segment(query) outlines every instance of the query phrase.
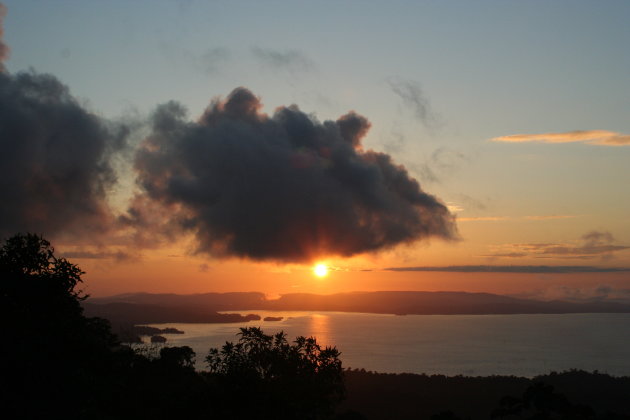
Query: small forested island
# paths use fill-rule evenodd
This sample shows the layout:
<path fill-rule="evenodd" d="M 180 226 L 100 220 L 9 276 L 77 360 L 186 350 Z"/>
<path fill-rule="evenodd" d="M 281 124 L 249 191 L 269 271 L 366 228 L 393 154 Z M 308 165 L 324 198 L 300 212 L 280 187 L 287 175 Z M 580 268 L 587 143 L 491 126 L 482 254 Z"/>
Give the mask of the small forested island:
<path fill-rule="evenodd" d="M 105 319 L 86 315 L 85 297 L 78 287 L 82 281 L 80 268 L 63 258 L 57 258 L 49 243 L 38 235 L 27 234 L 10 237 L 0 249 L 0 306 L 8 323 L 3 356 L 0 360 L 0 405 L 15 418 L 37 419 L 52 418 L 95 419 L 174 419 L 205 418 L 212 419 L 343 420 L 428 419 L 432 420 L 481 419 L 630 419 L 630 378 L 612 376 L 596 372 L 570 371 L 529 378 L 509 376 L 473 377 L 432 375 L 390 374 L 343 369 L 339 349 L 319 346 L 315 338 L 298 337 L 292 341 L 282 332 L 267 336 L 260 328 L 241 328 L 236 341 L 208 350 L 207 354 L 196 355 L 190 347 L 133 347 L 124 345 Z M 182 332 L 143 326 L 139 321 L 138 331 L 149 332 L 156 341 L 163 334 Z M 204 357 L 207 371 L 195 371 L 195 357 Z M 237 319 L 261 319 L 252 314 Z M 156 311 L 145 318 L 157 316 Z"/>
<path fill-rule="evenodd" d="M 133 326 L 133 332 L 140 335 L 146 335 L 150 336 L 162 334 L 184 334 L 185 332 L 177 329 L 169 327 L 165 328 L 159 328 L 141 325 Z"/>
<path fill-rule="evenodd" d="M 268 316 L 263 319 L 265 321 L 282 321 L 283 319 L 283 317 L 280 317 Z"/>
<path fill-rule="evenodd" d="M 160 335 L 152 335 L 150 340 L 152 344 L 153 343 L 166 343 L 168 339 Z"/>

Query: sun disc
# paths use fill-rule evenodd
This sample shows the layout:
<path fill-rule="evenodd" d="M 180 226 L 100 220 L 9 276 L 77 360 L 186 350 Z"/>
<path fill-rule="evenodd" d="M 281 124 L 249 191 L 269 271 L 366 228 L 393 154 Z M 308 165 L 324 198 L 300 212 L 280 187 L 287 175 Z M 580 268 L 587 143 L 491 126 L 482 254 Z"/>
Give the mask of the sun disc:
<path fill-rule="evenodd" d="M 318 277 L 323 277 L 327 275 L 328 273 L 328 267 L 324 264 L 317 264 L 313 269 L 314 274 Z"/>

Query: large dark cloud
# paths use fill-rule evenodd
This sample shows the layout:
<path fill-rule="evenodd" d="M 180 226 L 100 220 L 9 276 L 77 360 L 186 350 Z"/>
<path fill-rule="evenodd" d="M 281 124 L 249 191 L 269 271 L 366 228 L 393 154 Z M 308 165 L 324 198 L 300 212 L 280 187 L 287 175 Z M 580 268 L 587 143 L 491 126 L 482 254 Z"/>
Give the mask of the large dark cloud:
<path fill-rule="evenodd" d="M 19 231 L 32 231 L 54 238 L 58 233 L 79 235 L 105 229 L 111 220 L 106 201 L 106 193 L 115 181 L 115 175 L 108 161 L 113 153 L 124 145 L 125 131 L 109 125 L 99 118 L 86 110 L 75 100 L 66 87 L 53 76 L 28 72 L 13 75 L 0 71 L 0 198 L 3 204 L 0 208 L 0 236 L 5 237 Z"/>
<path fill-rule="evenodd" d="M 260 260 L 305 262 L 329 255 L 348 256 L 359 253 L 375 251 L 429 237 L 452 239 L 457 236 L 453 217 L 439 200 L 423 191 L 415 180 L 386 154 L 362 149 L 361 142 L 370 125 L 367 119 L 352 112 L 334 121 L 319 122 L 294 106 L 278 108 L 272 117 L 262 113 L 260 100 L 245 88 L 237 88 L 223 101 L 214 101 L 197 122 L 188 122 L 184 108 L 173 102 L 160 106 L 154 114 L 152 133 L 138 152 L 135 165 L 144 194 L 136 200 L 143 206 L 131 208 L 132 221 L 147 213 L 146 200 L 170 209 L 170 220 L 177 220 L 182 228 L 195 232 L 201 252 L 222 256 L 232 256 Z"/>

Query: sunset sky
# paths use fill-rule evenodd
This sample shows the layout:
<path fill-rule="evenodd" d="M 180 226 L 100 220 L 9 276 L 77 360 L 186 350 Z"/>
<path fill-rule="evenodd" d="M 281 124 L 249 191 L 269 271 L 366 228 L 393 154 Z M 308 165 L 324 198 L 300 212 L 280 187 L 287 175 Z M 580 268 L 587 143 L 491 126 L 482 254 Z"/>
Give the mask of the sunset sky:
<path fill-rule="evenodd" d="M 539 298 L 630 298 L 630 2 L 624 1 L 147 1 L 57 1 L 3 0 L 6 11 L 0 57 L 6 69 L 0 89 L 0 142 L 5 152 L 1 158 L 2 236 L 26 230 L 44 234 L 60 253 L 86 270 L 86 291 L 95 296 L 138 291 L 184 293 L 219 291 L 260 291 L 273 295 L 295 292 L 329 293 L 358 290 L 455 290 L 506 293 Z M 314 263 L 325 263 L 330 270 L 324 278 L 313 275 Z M 70 96 L 58 90 L 58 82 L 68 87 Z"/>

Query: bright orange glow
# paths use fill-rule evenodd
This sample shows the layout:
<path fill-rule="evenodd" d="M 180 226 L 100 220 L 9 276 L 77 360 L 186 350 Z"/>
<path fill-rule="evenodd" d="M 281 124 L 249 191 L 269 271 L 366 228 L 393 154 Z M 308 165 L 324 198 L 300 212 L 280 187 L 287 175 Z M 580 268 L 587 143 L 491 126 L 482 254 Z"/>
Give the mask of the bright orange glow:
<path fill-rule="evenodd" d="M 316 276 L 321 278 L 326 276 L 328 273 L 328 267 L 324 264 L 320 264 L 322 263 L 315 265 L 315 268 L 314 266 L 313 271 Z"/>

